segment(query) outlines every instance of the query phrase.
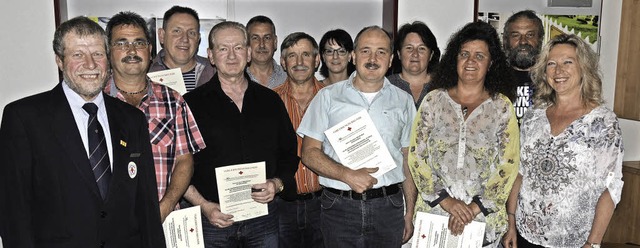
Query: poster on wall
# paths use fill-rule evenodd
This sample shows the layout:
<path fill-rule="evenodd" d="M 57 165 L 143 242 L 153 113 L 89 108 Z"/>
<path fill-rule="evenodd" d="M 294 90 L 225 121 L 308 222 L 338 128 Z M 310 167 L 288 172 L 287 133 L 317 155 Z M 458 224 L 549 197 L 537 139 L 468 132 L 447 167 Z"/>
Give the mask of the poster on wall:
<path fill-rule="evenodd" d="M 543 39 L 543 43 L 545 43 L 559 34 L 574 34 L 585 40 L 595 52 L 599 53 L 598 35 L 599 35 L 599 15 L 551 15 L 538 13 L 538 17 L 542 20 L 545 31 L 545 36 Z M 477 20 L 483 21 L 489 23 L 497 30 L 499 35 L 502 36 L 505 22 L 513 12 L 503 13 L 495 11 L 486 11 L 482 12 L 478 12 Z"/>

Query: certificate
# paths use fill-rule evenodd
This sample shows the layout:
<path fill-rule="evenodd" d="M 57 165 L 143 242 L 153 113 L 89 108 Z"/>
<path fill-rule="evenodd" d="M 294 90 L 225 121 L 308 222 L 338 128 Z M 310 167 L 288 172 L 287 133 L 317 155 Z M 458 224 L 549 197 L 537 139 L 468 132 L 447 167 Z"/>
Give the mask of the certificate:
<path fill-rule="evenodd" d="M 147 73 L 147 75 L 151 81 L 167 86 L 174 90 L 183 95 L 187 92 L 182 73 L 180 68 L 171 69 Z"/>
<path fill-rule="evenodd" d="M 448 223 L 449 217 L 421 212 L 417 212 L 414 231 L 412 248 L 425 248 L 446 247 L 471 248 L 482 247 L 483 239 L 484 239 L 485 223 L 473 221 L 465 226 L 463 233 L 459 236 L 455 236 L 451 234 L 448 228 Z"/>
<path fill-rule="evenodd" d="M 168 215 L 163 224 L 166 246 L 168 248 L 204 248 L 204 245 L 202 229 L 201 214 L 200 206 L 196 206 L 188 208 L 173 211 Z"/>
<path fill-rule="evenodd" d="M 362 168 L 370 168 L 379 167 L 378 171 L 371 174 L 376 178 L 391 170 L 397 166 L 366 110 L 362 110 L 325 131 L 324 133 L 335 151 L 341 163 L 345 166 L 355 170 Z"/>
<path fill-rule="evenodd" d="M 251 189 L 252 185 L 266 182 L 266 175 L 265 162 L 232 165 L 216 168 L 215 171 L 218 189 L 221 213 L 233 215 L 233 219 L 235 222 L 263 216 L 268 214 L 268 205 L 254 201 L 251 197 Z"/>

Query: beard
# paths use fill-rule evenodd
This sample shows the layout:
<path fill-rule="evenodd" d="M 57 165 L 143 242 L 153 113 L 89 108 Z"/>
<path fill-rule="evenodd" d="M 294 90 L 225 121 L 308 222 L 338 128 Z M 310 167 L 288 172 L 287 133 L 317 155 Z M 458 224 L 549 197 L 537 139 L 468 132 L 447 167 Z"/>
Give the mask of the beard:
<path fill-rule="evenodd" d="M 507 50 L 507 57 L 510 65 L 519 69 L 523 70 L 527 70 L 531 67 L 536 63 L 536 59 L 540 51 L 540 47 L 534 47 L 528 44 L 522 44 Z"/>

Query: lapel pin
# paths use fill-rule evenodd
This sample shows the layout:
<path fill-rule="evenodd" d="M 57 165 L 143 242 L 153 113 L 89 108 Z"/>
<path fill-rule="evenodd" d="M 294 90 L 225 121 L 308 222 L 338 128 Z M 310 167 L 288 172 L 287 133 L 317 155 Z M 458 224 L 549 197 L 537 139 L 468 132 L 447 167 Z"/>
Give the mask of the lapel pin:
<path fill-rule="evenodd" d="M 127 143 L 125 141 L 121 140 L 120 141 L 120 145 L 124 147 L 128 146 L 127 145 Z"/>

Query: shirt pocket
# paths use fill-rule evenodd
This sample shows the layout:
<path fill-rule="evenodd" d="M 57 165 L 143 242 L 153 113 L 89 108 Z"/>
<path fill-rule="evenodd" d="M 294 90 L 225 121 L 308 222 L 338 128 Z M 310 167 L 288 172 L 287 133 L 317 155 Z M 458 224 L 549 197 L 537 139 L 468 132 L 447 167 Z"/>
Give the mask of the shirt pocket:
<path fill-rule="evenodd" d="M 151 118 L 149 122 L 149 126 L 151 142 L 153 145 L 164 146 L 168 146 L 173 144 L 174 136 L 175 125 L 174 118 Z"/>
<path fill-rule="evenodd" d="M 406 116 L 404 116 L 402 111 L 398 108 L 390 108 L 382 111 L 382 115 L 384 119 L 383 118 L 382 126 L 378 128 L 378 130 L 383 138 L 386 134 L 390 137 L 398 137 L 399 140 L 402 135 L 403 129 L 406 124 Z"/>

